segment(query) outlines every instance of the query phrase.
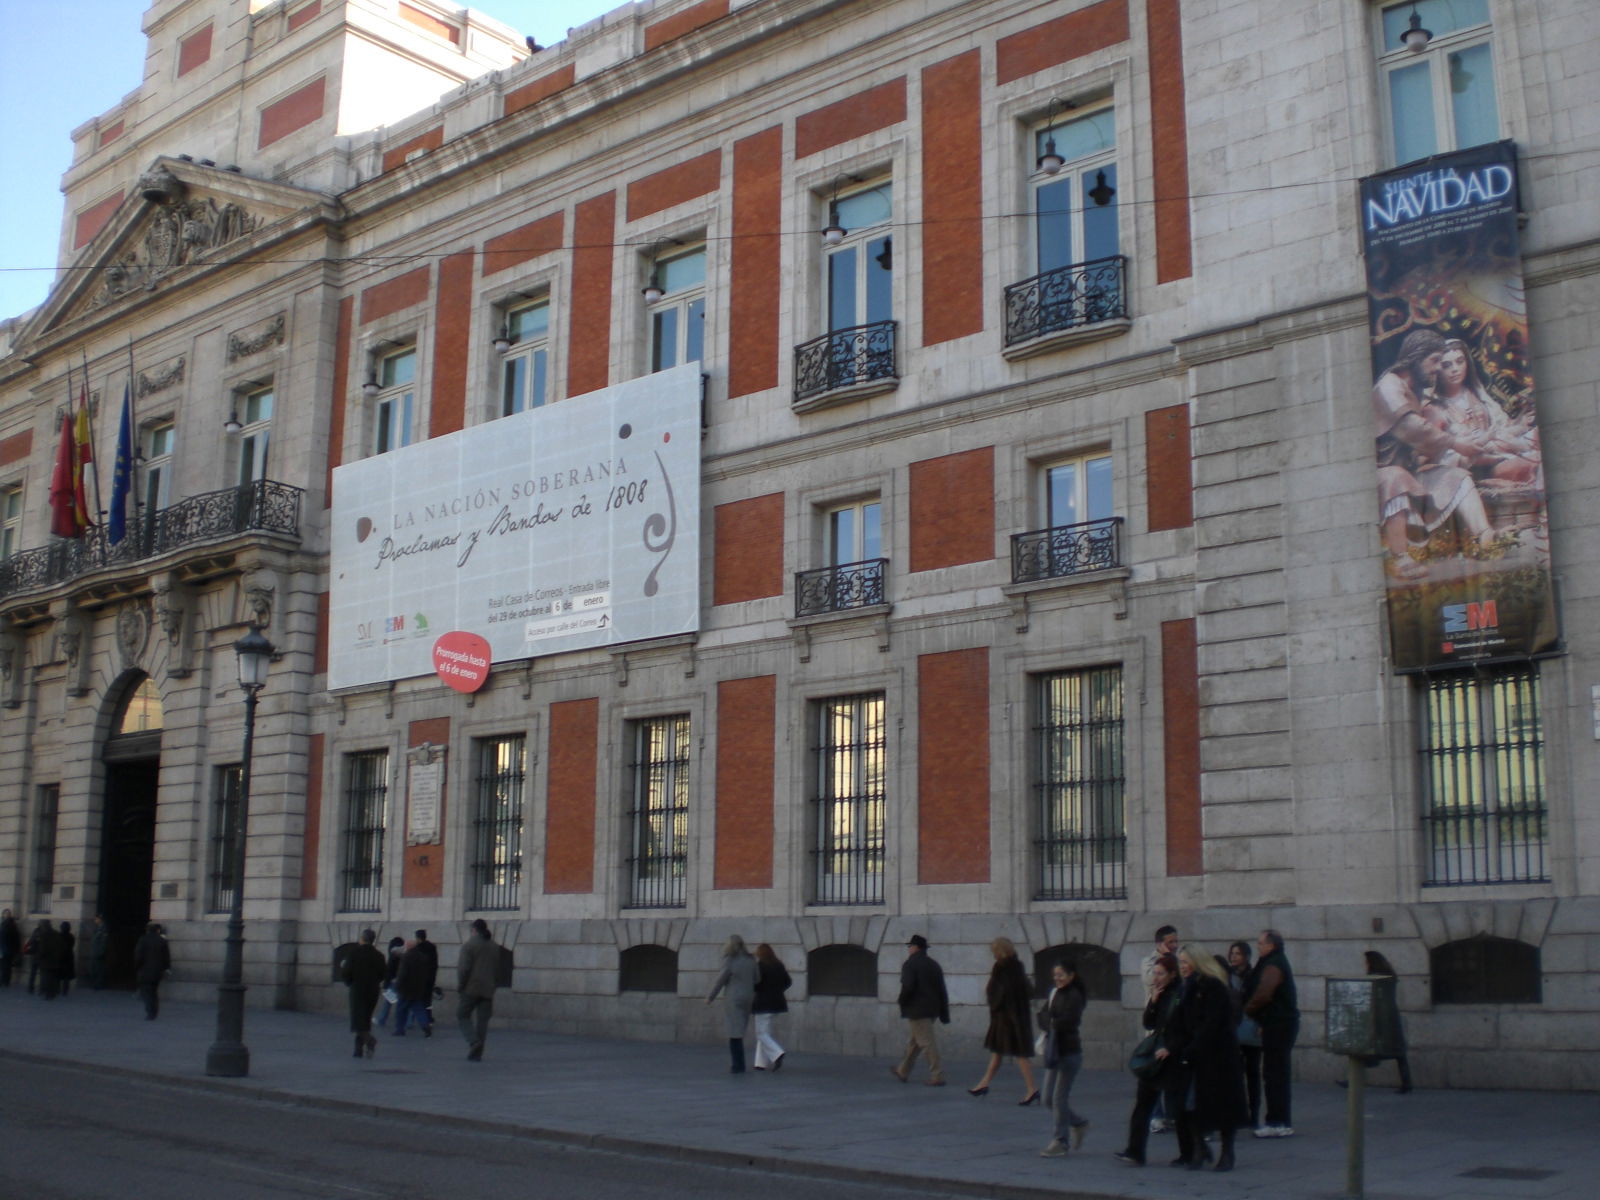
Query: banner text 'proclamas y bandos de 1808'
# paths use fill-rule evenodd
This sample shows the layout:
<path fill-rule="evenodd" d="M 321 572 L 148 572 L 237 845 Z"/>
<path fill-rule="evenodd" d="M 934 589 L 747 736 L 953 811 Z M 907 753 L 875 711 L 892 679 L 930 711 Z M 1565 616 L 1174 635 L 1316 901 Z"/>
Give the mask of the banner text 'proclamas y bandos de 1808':
<path fill-rule="evenodd" d="M 433 644 L 444 633 L 466 630 L 487 640 L 494 663 L 696 631 L 699 617 L 700 371 L 692 363 L 342 466 L 333 475 L 328 686 L 332 689 L 431 674 Z"/>

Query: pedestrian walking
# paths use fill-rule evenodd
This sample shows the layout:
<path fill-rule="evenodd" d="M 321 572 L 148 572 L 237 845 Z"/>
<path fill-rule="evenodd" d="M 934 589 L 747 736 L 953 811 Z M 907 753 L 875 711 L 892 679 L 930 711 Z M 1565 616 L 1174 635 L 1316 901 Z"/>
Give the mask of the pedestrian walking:
<path fill-rule="evenodd" d="M 486 921 L 480 918 L 472 922 L 472 930 L 463 944 L 458 958 L 457 979 L 459 997 L 458 1026 L 469 1044 L 468 1061 L 482 1061 L 489 1021 L 492 1015 L 501 949 L 494 941 Z"/>
<path fill-rule="evenodd" d="M 1148 1002 L 1153 990 L 1153 967 L 1162 956 L 1171 956 L 1175 962 L 1179 944 L 1178 932 L 1173 925 L 1165 924 L 1155 929 L 1153 950 L 1141 961 L 1141 978 L 1145 988 Z M 1169 1132 L 1173 1127 L 1173 1121 L 1165 1109 L 1164 1094 L 1158 1093 L 1151 1117 L 1150 1133 Z"/>
<path fill-rule="evenodd" d="M 769 1067 L 775 1072 L 781 1069 L 785 1051 L 774 1035 L 773 1029 L 777 1016 L 788 1011 L 785 995 L 792 982 L 787 969 L 770 945 L 764 942 L 758 945 L 755 955 L 758 971 L 752 1007 L 756 1041 L 754 1064 L 756 1070 L 761 1071 Z"/>
<path fill-rule="evenodd" d="M 89 980 L 92 990 L 103 990 L 106 984 L 106 969 L 110 940 L 110 932 L 101 913 L 94 917 L 90 935 L 89 950 Z"/>
<path fill-rule="evenodd" d="M 1390 1027 L 1394 1030 L 1397 1054 L 1387 1056 L 1375 1056 L 1364 1059 L 1366 1067 L 1376 1067 L 1390 1057 L 1396 1062 L 1400 1081 L 1398 1092 L 1406 1095 L 1414 1089 L 1409 1065 L 1404 1031 L 1397 1000 L 1390 992 L 1384 1001 L 1388 1007 L 1386 1015 Z M 1394 968 L 1381 952 L 1374 950 L 1364 951 L 1367 975 L 1398 977 Z"/>
<path fill-rule="evenodd" d="M 28 976 L 27 987 L 28 994 L 34 994 L 38 990 L 40 962 L 38 952 L 39 935 L 49 926 L 49 921 L 41 920 L 23 942 L 22 952 L 27 961 Z"/>
<path fill-rule="evenodd" d="M 1259 1139 L 1293 1136 L 1291 1105 L 1291 1056 L 1300 1025 L 1294 977 L 1284 950 L 1284 939 L 1276 930 L 1266 929 L 1258 936 L 1257 947 L 1259 956 L 1252 981 L 1251 996 L 1245 1006 L 1245 1013 L 1256 1020 L 1261 1029 L 1263 1086 L 1265 1107 L 1264 1124 L 1254 1132 Z"/>
<path fill-rule="evenodd" d="M 1251 982 L 1253 977 L 1252 948 L 1247 941 L 1231 942 L 1228 953 L 1229 986 L 1239 1017 L 1237 1032 L 1247 1092 L 1250 1129 L 1259 1127 L 1262 1095 L 1261 1062 L 1262 1057 L 1260 1027 L 1254 1018 L 1244 1014 L 1244 1007 L 1252 992 Z"/>
<path fill-rule="evenodd" d="M 135 979 L 138 993 L 144 1004 L 146 1020 L 156 1020 L 159 1012 L 159 986 L 171 966 L 170 948 L 159 923 L 151 922 L 134 947 Z"/>
<path fill-rule="evenodd" d="M 1069 1094 L 1083 1061 L 1080 1027 L 1087 1002 L 1087 990 L 1078 975 L 1075 961 L 1065 960 L 1052 966 L 1052 992 L 1038 1015 L 1046 1036 L 1044 1062 L 1050 1081 L 1046 1089 L 1053 1118 L 1053 1139 L 1040 1153 L 1044 1158 L 1067 1155 L 1069 1142 L 1072 1149 L 1080 1149 L 1091 1122 L 1072 1111 Z"/>
<path fill-rule="evenodd" d="M 941 965 L 927 954 L 928 941 L 918 933 L 907 942 L 908 952 L 902 966 L 898 1005 L 902 1018 L 908 1021 L 909 1033 L 907 1045 L 901 1062 L 890 1070 L 901 1083 L 907 1083 L 918 1053 L 925 1054 L 929 1070 L 926 1086 L 943 1087 L 946 1081 L 934 1023 L 950 1024 L 948 996 Z"/>
<path fill-rule="evenodd" d="M 414 942 L 404 951 L 394 982 L 398 1003 L 395 1025 L 395 1036 L 404 1036 L 409 1024 L 420 1027 L 425 1037 L 432 1037 L 432 1023 L 428 1007 L 430 1000 L 435 971 L 432 960 L 420 943 Z"/>
<path fill-rule="evenodd" d="M 1164 1041 L 1179 1000 L 1179 990 L 1176 984 L 1179 967 L 1174 955 L 1161 955 L 1150 972 L 1151 988 L 1142 1017 L 1145 1038 L 1128 1064 L 1136 1079 L 1136 1099 L 1130 1116 L 1127 1144 L 1113 1157 L 1124 1164 L 1143 1166 L 1146 1162 L 1146 1147 L 1151 1131 L 1151 1114 L 1164 1091 L 1173 1083 L 1178 1084 L 1174 1108 L 1181 1104 L 1181 1080 L 1177 1079 L 1176 1064 L 1165 1049 Z"/>
<path fill-rule="evenodd" d="M 0 987 L 10 988 L 14 970 L 18 968 L 22 953 L 23 940 L 20 927 L 10 909 L 4 909 L 0 914 Z"/>
<path fill-rule="evenodd" d="M 1014 943 L 1006 937 L 997 937 L 990 944 L 994 962 L 986 989 L 990 1020 L 983 1046 L 991 1052 L 987 1069 L 977 1085 L 968 1090 L 970 1095 L 980 1097 L 986 1094 L 1005 1057 L 1010 1056 L 1016 1061 L 1027 1091 L 1019 1106 L 1028 1106 L 1040 1100 L 1040 1092 L 1035 1083 L 1030 1061 L 1033 1045 L 1031 1030 L 1031 982 L 1017 955 Z"/>
<path fill-rule="evenodd" d="M 399 936 L 394 936 L 389 941 L 385 955 L 385 973 L 380 990 L 380 1005 L 374 1019 L 375 1026 L 386 1028 L 391 1012 L 397 1010 L 399 997 L 395 985 L 395 981 L 405 949 L 405 939 Z"/>
<path fill-rule="evenodd" d="M 38 992 L 45 1000 L 53 1000 L 58 996 L 60 989 L 60 969 L 61 937 L 49 920 L 41 920 L 33 935 L 34 951 L 34 963 L 36 968 Z"/>
<path fill-rule="evenodd" d="M 68 995 L 71 984 L 76 978 L 76 937 L 72 932 L 70 922 L 62 921 L 58 936 L 57 969 L 60 995 L 64 998 Z"/>
<path fill-rule="evenodd" d="M 437 987 L 438 959 L 438 946 L 428 939 L 426 930 L 418 928 L 415 932 L 415 944 L 427 964 L 425 1010 L 429 1028 L 433 1025 L 432 1000 L 442 994 Z"/>
<path fill-rule="evenodd" d="M 1166 1049 L 1180 1063 L 1186 1087 L 1175 1111 L 1180 1159 L 1194 1171 L 1203 1168 L 1213 1158 L 1205 1135 L 1217 1133 L 1220 1145 L 1216 1171 L 1233 1170 L 1236 1128 L 1249 1118 L 1236 1032 L 1237 1023 L 1223 966 L 1215 957 L 1190 944 L 1180 948 L 1178 959 L 1181 982 L 1179 1006 L 1166 1031 Z"/>
<path fill-rule="evenodd" d="M 721 992 L 724 996 L 724 1023 L 730 1055 L 730 1072 L 734 1074 L 745 1073 L 744 1036 L 751 1014 L 759 971 L 756 961 L 748 952 L 742 937 L 736 934 L 729 936 L 723 948 L 721 969 L 706 999 L 709 1006 Z"/>
<path fill-rule="evenodd" d="M 375 947 L 376 931 L 367 928 L 361 933 L 359 943 L 349 949 L 340 965 L 340 978 L 348 987 L 350 1029 L 354 1037 L 353 1057 L 373 1057 L 378 1043 L 372 1032 L 373 1013 L 378 1001 L 386 969 L 385 956 Z"/>

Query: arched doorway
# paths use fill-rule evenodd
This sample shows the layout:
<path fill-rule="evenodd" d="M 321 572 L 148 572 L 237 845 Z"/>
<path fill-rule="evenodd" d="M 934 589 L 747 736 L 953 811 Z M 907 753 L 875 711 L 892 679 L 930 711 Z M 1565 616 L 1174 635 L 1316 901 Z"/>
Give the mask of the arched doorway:
<path fill-rule="evenodd" d="M 161 739 L 164 722 L 159 693 L 149 676 L 137 676 L 126 685 L 104 745 L 105 789 L 97 910 L 104 918 L 109 934 L 106 975 L 109 986 L 131 986 L 133 981 L 133 947 L 150 918 L 150 912 Z"/>

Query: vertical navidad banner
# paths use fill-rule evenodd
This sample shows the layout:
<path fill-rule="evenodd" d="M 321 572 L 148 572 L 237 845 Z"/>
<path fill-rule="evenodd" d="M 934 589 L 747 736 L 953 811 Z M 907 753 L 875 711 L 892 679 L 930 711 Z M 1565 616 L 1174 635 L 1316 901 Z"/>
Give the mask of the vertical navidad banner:
<path fill-rule="evenodd" d="M 1433 158 L 1362 180 L 1360 206 L 1367 270 L 1380 523 L 1386 571 L 1392 654 L 1397 669 L 1414 670 L 1482 660 L 1530 656 L 1554 648 L 1558 634 L 1552 591 L 1544 481 L 1517 224 L 1518 186 L 1514 145 L 1502 142 Z"/>

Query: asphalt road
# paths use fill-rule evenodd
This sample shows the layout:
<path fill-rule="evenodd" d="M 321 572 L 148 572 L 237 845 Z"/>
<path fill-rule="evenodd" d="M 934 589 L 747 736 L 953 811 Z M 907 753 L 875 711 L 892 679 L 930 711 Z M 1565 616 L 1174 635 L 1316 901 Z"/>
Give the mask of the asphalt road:
<path fill-rule="evenodd" d="M 96 1074 L 90 1070 L 11 1061 L 0 1065 L 0 1138 L 7 1150 L 0 1164 L 0 1197 L 33 1200 L 266 1200 L 302 1197 L 320 1200 L 543 1200 L 651 1200 L 760 1196 L 762 1200 L 902 1200 L 914 1194 L 926 1200 L 931 1194 L 604 1152 L 406 1121 L 336 1113 Z"/>

